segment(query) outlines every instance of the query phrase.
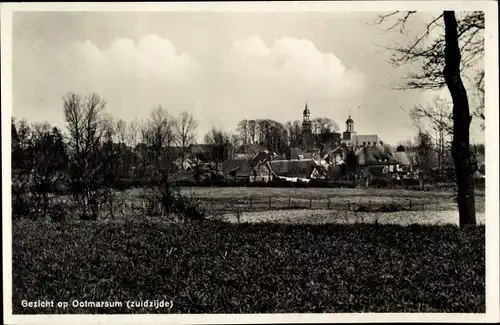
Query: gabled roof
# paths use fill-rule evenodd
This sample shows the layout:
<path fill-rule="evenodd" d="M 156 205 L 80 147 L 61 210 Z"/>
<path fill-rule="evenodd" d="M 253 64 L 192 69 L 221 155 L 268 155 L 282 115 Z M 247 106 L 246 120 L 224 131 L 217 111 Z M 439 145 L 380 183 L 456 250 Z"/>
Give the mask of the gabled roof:
<path fill-rule="evenodd" d="M 299 156 L 303 157 L 301 159 L 311 159 L 312 157 L 311 155 L 302 151 L 301 149 L 297 148 L 288 148 L 287 150 L 286 148 L 286 153 L 287 159 L 292 160 L 294 160 L 299 159 Z"/>
<path fill-rule="evenodd" d="M 235 153 L 239 154 L 254 155 L 262 151 L 264 151 L 267 149 L 257 144 L 243 144 L 236 149 Z"/>
<path fill-rule="evenodd" d="M 404 151 L 401 151 L 393 153 L 394 158 L 398 163 L 399 164 L 404 166 L 408 166 L 410 165 L 410 161 L 407 155 Z"/>
<path fill-rule="evenodd" d="M 189 151 L 190 153 L 195 155 L 198 154 L 202 154 L 211 153 L 213 149 L 213 145 L 207 144 L 191 144 L 193 145 L 189 146 Z"/>
<path fill-rule="evenodd" d="M 362 147 L 355 153 L 358 158 L 359 165 L 363 166 L 370 165 L 396 164 L 397 162 L 391 154 L 386 153 L 379 147 Z"/>
<path fill-rule="evenodd" d="M 224 167 L 226 171 L 226 173 L 232 176 L 245 177 L 250 175 L 253 169 L 252 162 L 248 160 L 240 159 L 236 159 L 238 160 L 229 160 L 224 162 Z"/>
<path fill-rule="evenodd" d="M 270 159 L 274 156 L 273 153 L 266 150 L 265 151 L 261 151 L 259 152 L 252 158 L 253 162 L 258 162 L 272 160 Z"/>
<path fill-rule="evenodd" d="M 343 146 L 338 146 L 332 150 L 331 151 L 330 153 L 335 154 L 343 152 L 344 149 Z"/>
<path fill-rule="evenodd" d="M 308 178 L 316 167 L 316 163 L 311 159 L 306 160 L 286 160 L 274 161 L 268 162 L 272 170 L 276 175 L 281 176 L 297 177 Z"/>
<path fill-rule="evenodd" d="M 171 146 L 167 148 L 169 155 L 172 160 L 175 160 L 182 156 L 182 148 L 177 146 Z"/>

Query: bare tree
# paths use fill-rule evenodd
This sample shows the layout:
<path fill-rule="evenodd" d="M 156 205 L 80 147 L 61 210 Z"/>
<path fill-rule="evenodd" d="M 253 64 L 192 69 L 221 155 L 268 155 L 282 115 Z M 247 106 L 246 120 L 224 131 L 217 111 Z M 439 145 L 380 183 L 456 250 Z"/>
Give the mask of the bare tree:
<path fill-rule="evenodd" d="M 230 139 L 230 143 L 234 146 L 232 147 L 237 147 L 245 143 L 244 141 L 239 134 L 231 134 Z"/>
<path fill-rule="evenodd" d="M 255 120 L 249 120 L 247 124 L 248 131 L 249 135 L 249 143 L 253 143 L 252 144 L 256 143 L 257 129 L 257 124 Z"/>
<path fill-rule="evenodd" d="M 427 132 L 423 131 L 419 131 L 415 140 L 416 145 L 415 150 L 416 155 L 415 156 L 421 186 L 424 188 L 425 183 L 425 179 L 431 172 L 435 164 L 434 155 L 434 150 L 431 136 Z"/>
<path fill-rule="evenodd" d="M 181 149 L 181 163 L 183 167 L 186 154 L 189 146 L 195 141 L 196 135 L 196 130 L 198 125 L 196 121 L 192 115 L 185 111 L 180 114 L 179 118 L 174 122 L 176 139 L 178 144 Z"/>
<path fill-rule="evenodd" d="M 220 163 L 221 163 L 228 159 L 231 140 L 231 135 L 221 130 L 214 127 L 204 136 L 204 140 L 206 144 L 212 145 L 212 158 L 215 163 L 215 168 L 218 172 Z"/>
<path fill-rule="evenodd" d="M 239 122 L 237 127 L 237 131 L 239 138 L 243 144 L 248 144 L 251 138 L 250 133 L 249 121 L 245 119 Z"/>
<path fill-rule="evenodd" d="M 156 172 L 165 172 L 173 167 L 173 162 L 171 158 L 170 146 L 174 143 L 176 138 L 175 133 L 175 120 L 170 115 L 167 110 L 160 106 L 156 106 L 151 112 L 150 118 L 147 122 L 143 131 L 147 145 L 156 168 Z"/>
<path fill-rule="evenodd" d="M 123 119 L 119 119 L 116 123 L 116 134 L 118 139 L 117 139 L 120 144 L 124 144 L 126 142 L 127 134 L 127 123 Z"/>
<path fill-rule="evenodd" d="M 442 176 L 444 169 L 449 167 L 446 160 L 447 153 L 451 148 L 451 140 L 453 133 L 453 120 L 451 103 L 449 103 L 443 98 L 436 96 L 431 104 L 423 105 L 417 105 L 412 108 L 409 113 L 418 132 L 422 131 L 425 125 L 429 127 L 433 134 L 437 159 L 438 176 Z"/>
<path fill-rule="evenodd" d="M 460 225 L 476 224 L 474 193 L 474 165 L 471 158 L 470 145 L 470 134 L 469 130 L 472 117 L 470 113 L 468 96 L 461 75 L 464 70 L 474 70 L 484 54 L 484 12 L 469 12 L 461 13 L 458 22 L 454 11 L 445 11 L 428 22 L 424 32 L 406 46 L 400 46 L 392 49 L 394 54 L 390 62 L 398 66 L 410 63 L 420 63 L 419 71 L 408 74 L 400 88 L 405 89 L 439 89 L 446 86 L 450 93 L 453 104 L 453 130 L 452 155 L 454 160 L 457 185 L 457 200 L 460 218 Z M 408 21 L 416 12 L 410 11 L 405 13 L 395 12 L 380 16 L 376 23 L 380 24 L 391 18 L 396 20 L 389 28 L 403 32 Z M 425 42 L 434 31 L 440 30 L 444 31 L 441 35 L 430 42 Z"/>
<path fill-rule="evenodd" d="M 484 131 L 485 124 L 484 126 L 485 114 L 484 112 L 485 100 L 484 75 L 484 70 L 479 72 L 476 78 L 474 86 L 476 91 L 476 95 L 477 101 L 476 107 L 474 110 L 474 116 L 480 118 L 481 122 L 482 120 L 481 126 Z"/>
<path fill-rule="evenodd" d="M 417 159 L 416 144 L 411 140 L 406 140 L 408 141 L 403 141 L 398 143 L 398 145 L 403 147 L 405 153 L 408 158 L 412 171 L 417 165 Z"/>
<path fill-rule="evenodd" d="M 111 192 L 109 185 L 116 173 L 116 166 L 111 158 L 113 152 L 111 147 L 102 145 L 109 144 L 114 131 L 110 127 L 110 122 L 105 120 L 104 111 L 106 103 L 99 95 L 94 93 L 82 98 L 79 94 L 70 93 L 64 99 L 64 114 L 69 135 L 68 145 L 70 150 L 70 186 L 73 197 L 81 210 L 81 218 L 89 218 L 94 220 L 98 218 L 100 206 L 108 199 Z"/>
<path fill-rule="evenodd" d="M 444 12 L 429 21 L 423 31 L 407 44 L 399 44 L 395 47 L 387 47 L 392 53 L 389 63 L 398 67 L 408 64 L 417 64 L 421 68 L 416 71 L 410 72 L 395 87 L 399 89 L 440 89 L 447 86 L 443 72 L 446 62 L 444 53 L 446 45 L 445 14 Z M 456 25 L 456 32 L 461 59 L 458 67 L 460 71 L 475 72 L 480 75 L 485 73 L 480 63 L 484 55 L 484 12 L 478 11 L 459 13 L 459 18 Z M 386 29 L 396 31 L 402 34 L 406 32 L 406 26 L 410 19 L 419 13 L 415 11 L 401 12 L 395 11 L 379 16 L 375 24 L 380 25 L 391 22 Z M 439 36 L 427 42 L 433 34 L 438 34 Z"/>
<path fill-rule="evenodd" d="M 301 143 L 301 139 L 302 131 L 301 123 L 298 119 L 294 121 L 289 121 L 286 123 L 287 133 L 288 131 L 289 145 L 291 147 L 299 147 Z"/>
<path fill-rule="evenodd" d="M 134 148 L 137 146 L 139 138 L 140 128 L 140 124 L 138 120 L 134 119 L 128 123 L 127 136 L 126 135 L 128 145 Z"/>
<path fill-rule="evenodd" d="M 313 132 L 314 133 L 318 134 L 330 132 L 335 132 L 339 130 L 339 127 L 337 123 L 331 119 L 326 117 L 317 117 L 312 120 Z"/>

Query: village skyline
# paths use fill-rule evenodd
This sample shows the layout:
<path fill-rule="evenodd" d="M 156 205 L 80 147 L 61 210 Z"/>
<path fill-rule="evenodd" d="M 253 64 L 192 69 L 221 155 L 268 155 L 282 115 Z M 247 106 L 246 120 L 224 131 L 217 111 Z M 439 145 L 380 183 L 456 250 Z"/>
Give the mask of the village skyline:
<path fill-rule="evenodd" d="M 94 91 L 107 101 L 107 114 L 127 122 L 147 119 L 152 109 L 160 104 L 174 117 L 187 110 L 198 122 L 196 143 L 203 143 L 203 137 L 213 126 L 234 133 L 239 120 L 271 119 L 284 124 L 288 121 L 302 120 L 302 112 L 307 101 L 312 117 L 328 117 L 337 123 L 340 132 L 345 131 L 345 121 L 350 113 L 355 122 L 356 130 L 364 134 L 378 134 L 386 143 L 395 144 L 412 139 L 415 135 L 406 111 L 417 105 L 428 105 L 437 95 L 449 100 L 448 91 L 406 91 L 391 89 L 411 68 L 396 68 L 387 63 L 390 53 L 382 47 L 394 45 L 395 34 L 373 25 L 379 12 L 280 12 L 276 13 L 172 12 L 17 12 L 13 16 L 13 117 L 34 122 L 46 122 L 64 129 L 63 96 L 70 92 L 85 95 Z M 484 143 L 484 133 L 475 119 L 470 129 L 474 142 Z M 412 23 L 412 31 L 420 32 L 431 13 L 422 12 Z M 358 37 L 353 38 L 345 34 L 346 29 Z"/>

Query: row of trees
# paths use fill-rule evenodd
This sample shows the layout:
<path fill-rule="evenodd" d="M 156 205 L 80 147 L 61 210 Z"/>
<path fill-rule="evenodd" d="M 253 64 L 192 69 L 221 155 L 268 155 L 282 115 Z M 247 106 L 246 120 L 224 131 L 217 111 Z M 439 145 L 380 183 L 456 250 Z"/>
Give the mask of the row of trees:
<path fill-rule="evenodd" d="M 302 147 L 304 144 L 302 125 L 302 121 L 297 120 L 289 121 L 284 124 L 276 121 L 267 119 L 247 120 L 246 119 L 239 122 L 236 129 L 235 144 L 259 144 L 271 150 L 281 153 L 287 147 Z M 313 140 L 316 147 L 323 148 L 333 144 L 335 140 L 335 134 L 339 129 L 337 123 L 330 118 L 322 117 L 318 117 L 311 120 Z"/>
<path fill-rule="evenodd" d="M 106 101 L 97 94 L 90 94 L 84 97 L 77 94 L 71 93 L 63 98 L 63 111 L 66 124 L 65 132 L 46 123 L 38 123 L 30 125 L 24 120 L 18 121 L 12 120 L 12 165 L 14 214 L 46 215 L 50 205 L 49 195 L 58 184 L 69 188 L 73 199 L 83 217 L 95 219 L 101 206 L 112 201 L 115 192 L 111 190 L 111 184 L 125 172 L 133 171 L 138 166 L 142 166 L 142 173 L 154 177 L 172 168 L 172 159 L 171 145 L 177 145 L 181 149 L 180 156 L 184 157 L 187 149 L 194 141 L 197 124 L 190 114 L 184 112 L 176 119 L 160 106 L 153 109 L 149 119 L 141 123 L 136 122 L 126 123 L 122 120 L 114 121 L 106 112 Z"/>

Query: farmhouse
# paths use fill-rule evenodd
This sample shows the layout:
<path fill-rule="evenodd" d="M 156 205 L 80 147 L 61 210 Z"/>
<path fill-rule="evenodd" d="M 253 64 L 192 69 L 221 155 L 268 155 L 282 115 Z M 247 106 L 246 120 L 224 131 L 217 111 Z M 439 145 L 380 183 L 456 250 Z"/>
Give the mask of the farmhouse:
<path fill-rule="evenodd" d="M 303 160 L 278 160 L 270 161 L 269 164 L 274 174 L 279 177 L 292 178 L 310 179 L 312 176 L 318 178 L 323 175 L 322 170 L 316 163 L 313 159 L 307 159 Z"/>
<path fill-rule="evenodd" d="M 225 169 L 227 174 L 227 178 L 236 180 L 245 181 L 247 180 L 251 182 L 267 182 L 273 180 L 273 172 L 270 167 L 267 160 L 258 161 L 238 159 L 234 159 L 225 162 Z"/>

